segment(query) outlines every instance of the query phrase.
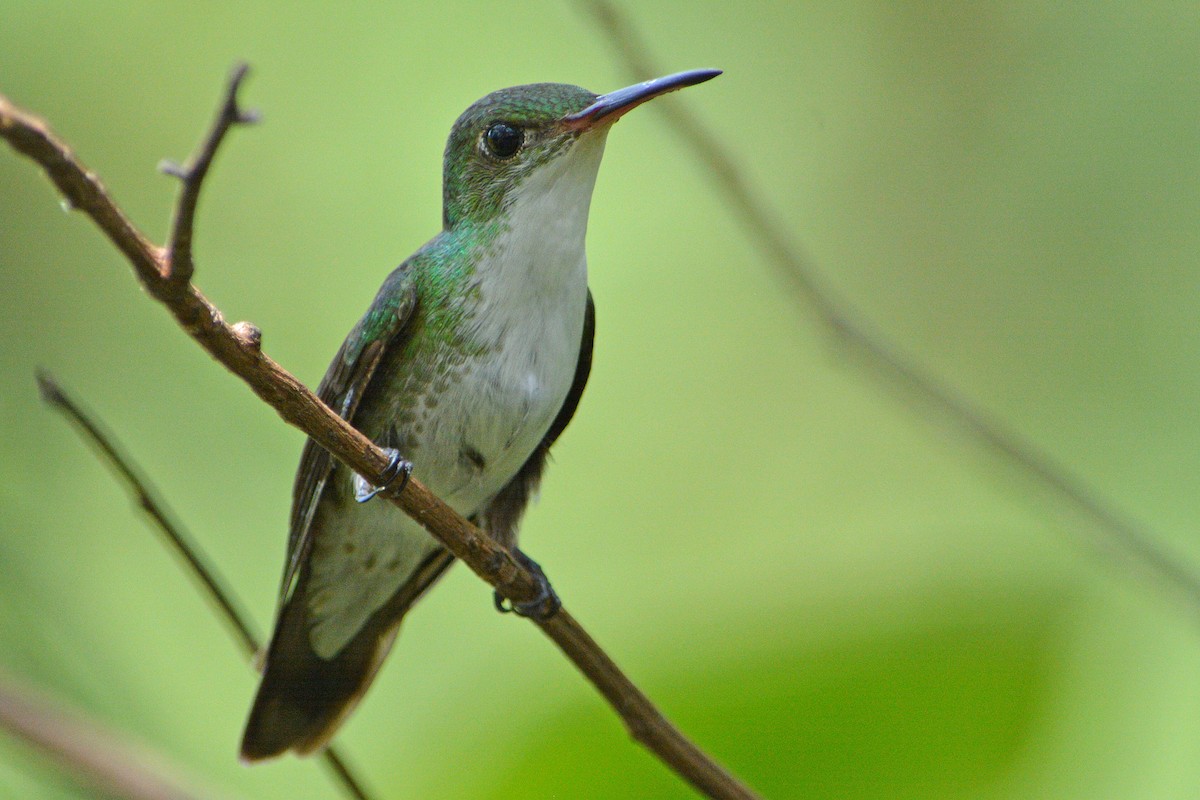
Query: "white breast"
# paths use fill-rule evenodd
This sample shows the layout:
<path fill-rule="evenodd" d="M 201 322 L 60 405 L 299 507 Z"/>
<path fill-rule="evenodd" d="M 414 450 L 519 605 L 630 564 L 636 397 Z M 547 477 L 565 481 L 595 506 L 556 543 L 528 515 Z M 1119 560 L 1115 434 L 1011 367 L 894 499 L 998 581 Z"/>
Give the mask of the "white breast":
<path fill-rule="evenodd" d="M 455 476 L 444 489 L 447 501 L 469 514 L 503 487 L 528 459 L 561 408 L 572 383 L 578 359 L 587 294 L 587 275 L 584 243 L 590 200 L 603 147 L 603 137 L 584 138 L 568 153 L 538 170 L 517 188 L 507 212 L 508 226 L 476 266 L 478 295 L 482 298 L 470 337 L 493 352 L 474 361 L 463 379 L 462 392 L 455 392 L 460 408 L 445 408 L 444 421 L 463 420 L 463 429 L 438 425 L 444 437 L 462 436 L 460 441 L 437 442 L 430 450 L 457 454 L 463 442 L 482 454 L 488 466 L 482 475 L 466 476 L 460 463 L 450 470 Z"/>

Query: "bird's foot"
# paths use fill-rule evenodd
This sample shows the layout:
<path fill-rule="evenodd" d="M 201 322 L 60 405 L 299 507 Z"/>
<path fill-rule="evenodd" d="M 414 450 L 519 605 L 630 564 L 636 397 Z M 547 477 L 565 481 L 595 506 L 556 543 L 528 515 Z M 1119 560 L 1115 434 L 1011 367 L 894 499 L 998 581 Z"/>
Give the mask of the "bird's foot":
<path fill-rule="evenodd" d="M 539 621 L 548 620 L 558 612 L 562 604 L 540 566 L 521 551 L 514 548 L 513 553 L 516 559 L 532 573 L 538 586 L 538 594 L 533 600 L 524 602 L 514 602 L 507 599 L 498 591 L 494 592 L 494 601 L 496 609 L 502 613 L 512 613 Z"/>
<path fill-rule="evenodd" d="M 381 483 L 377 486 L 371 484 L 360 475 L 354 474 L 354 484 L 355 498 L 358 503 L 365 503 L 384 491 L 389 490 L 398 478 L 401 482 L 395 489 L 397 494 L 403 491 L 411 475 L 414 464 L 402 458 L 398 450 L 391 448 L 383 448 L 390 458 L 389 462 L 381 474 Z"/>

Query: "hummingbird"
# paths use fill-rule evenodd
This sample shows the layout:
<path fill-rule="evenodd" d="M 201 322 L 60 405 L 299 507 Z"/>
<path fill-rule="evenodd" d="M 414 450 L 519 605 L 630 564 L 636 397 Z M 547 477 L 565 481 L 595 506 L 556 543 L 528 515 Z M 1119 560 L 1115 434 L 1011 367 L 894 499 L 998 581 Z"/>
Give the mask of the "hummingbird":
<path fill-rule="evenodd" d="M 587 282 L 585 239 L 590 203 L 608 131 L 620 116 L 651 98 L 714 78 L 720 70 L 695 70 L 662 77 L 599 96 L 574 85 L 543 83 L 501 89 L 478 100 L 457 119 L 448 138 L 443 163 L 443 230 L 389 275 L 366 312 L 346 338 L 319 386 L 319 398 L 392 455 L 387 477 L 406 479 L 410 471 L 444 501 L 522 559 L 540 581 L 543 596 L 533 603 L 498 608 L 541 617 L 557 611 L 557 598 L 537 565 L 515 549 L 519 521 L 543 474 L 549 450 L 573 417 L 590 372 L 596 312 Z M 292 751 L 307 755 L 325 746 L 366 692 L 394 641 L 403 617 L 455 560 L 453 556 L 416 522 L 391 503 L 369 501 L 378 491 L 310 439 L 304 447 L 294 484 L 288 546 L 275 626 L 241 745 L 242 759 L 253 762 Z"/>

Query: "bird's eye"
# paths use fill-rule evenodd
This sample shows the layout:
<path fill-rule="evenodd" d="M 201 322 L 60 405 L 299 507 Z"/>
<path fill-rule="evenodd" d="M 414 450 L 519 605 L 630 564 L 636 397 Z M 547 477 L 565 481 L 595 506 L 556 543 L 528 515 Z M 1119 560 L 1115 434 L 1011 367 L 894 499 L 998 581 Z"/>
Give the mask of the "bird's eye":
<path fill-rule="evenodd" d="M 503 122 L 491 124 L 484 134 L 484 140 L 490 153 L 498 158 L 504 159 L 513 156 L 520 148 L 524 141 L 523 132 L 518 128 Z"/>

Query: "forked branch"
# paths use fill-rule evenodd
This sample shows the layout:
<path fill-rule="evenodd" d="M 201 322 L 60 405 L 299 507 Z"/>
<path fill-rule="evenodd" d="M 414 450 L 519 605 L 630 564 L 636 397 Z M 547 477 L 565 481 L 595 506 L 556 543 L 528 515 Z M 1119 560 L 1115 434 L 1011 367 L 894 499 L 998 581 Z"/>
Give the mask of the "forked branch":
<path fill-rule="evenodd" d="M 263 353 L 257 329 L 245 324 L 229 326 L 215 307 L 183 275 L 191 275 L 192 219 L 201 184 L 219 144 L 232 125 L 245 120 L 237 104 L 237 94 L 245 69 L 239 68 L 228 83 L 220 115 L 186 173 L 170 247 L 156 247 L 124 216 L 99 181 L 50 130 L 46 124 L 0 95 L 0 137 L 39 164 L 72 205 L 84 211 L 127 258 L 149 293 L 164 304 L 190 336 L 276 410 L 284 420 L 303 431 L 356 473 L 380 486 L 390 457 L 326 406 L 298 380 Z M 687 781 L 711 798 L 750 800 L 755 795 L 672 726 L 565 609 L 539 625 L 613 706 L 633 736 Z M 380 494 L 415 519 L 459 559 L 511 601 L 526 602 L 536 599 L 539 587 L 533 575 L 504 548 L 452 510 L 415 479 L 398 496 L 393 489 Z"/>

